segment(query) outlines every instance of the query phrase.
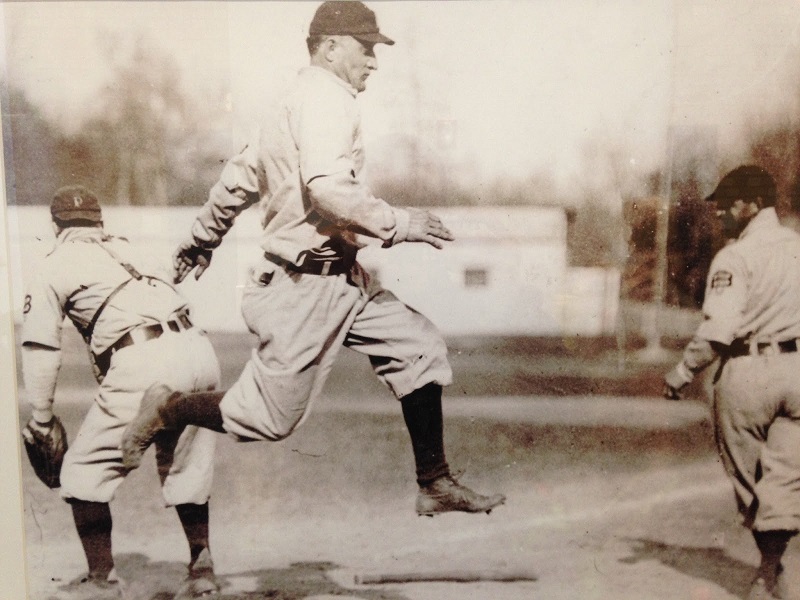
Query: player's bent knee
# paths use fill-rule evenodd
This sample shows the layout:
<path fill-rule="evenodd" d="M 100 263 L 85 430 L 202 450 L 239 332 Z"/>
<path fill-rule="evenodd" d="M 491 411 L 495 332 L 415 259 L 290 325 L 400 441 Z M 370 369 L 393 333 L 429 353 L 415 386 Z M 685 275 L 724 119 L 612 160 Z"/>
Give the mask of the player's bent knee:
<path fill-rule="evenodd" d="M 274 441 L 280 441 L 289 437 L 296 429 L 303 420 L 303 415 L 298 415 L 296 418 L 278 421 L 273 423 L 270 428 L 270 438 Z"/>

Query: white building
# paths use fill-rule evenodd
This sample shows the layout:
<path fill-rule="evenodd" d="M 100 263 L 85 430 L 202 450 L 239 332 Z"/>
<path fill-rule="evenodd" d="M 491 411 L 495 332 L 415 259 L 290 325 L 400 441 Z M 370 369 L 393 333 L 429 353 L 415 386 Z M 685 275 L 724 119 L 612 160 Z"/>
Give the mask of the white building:
<path fill-rule="evenodd" d="M 618 310 L 619 272 L 612 270 L 569 267 L 567 252 L 567 219 L 563 209 L 552 207 L 433 208 L 457 238 L 440 251 L 425 244 L 402 244 L 390 249 L 370 246 L 359 252 L 359 261 L 377 274 L 382 284 L 411 306 L 428 316 L 448 336 L 520 336 L 600 335 L 614 332 Z M 260 255 L 258 212 L 252 209 L 241 214 L 233 230 L 215 252 L 210 268 L 198 283 L 190 278 L 180 286 L 192 303 L 196 322 L 210 331 L 245 331 L 239 312 L 240 290 L 247 278 L 247 269 Z M 164 257 L 165 265 L 169 264 L 173 250 L 188 232 L 197 208 L 156 208 L 108 207 L 103 210 L 107 232 L 122 235 Z M 54 240 L 47 207 L 8 207 L 8 220 L 11 269 L 15 317 L 19 322 L 24 295 L 24 277 L 51 248 Z"/>

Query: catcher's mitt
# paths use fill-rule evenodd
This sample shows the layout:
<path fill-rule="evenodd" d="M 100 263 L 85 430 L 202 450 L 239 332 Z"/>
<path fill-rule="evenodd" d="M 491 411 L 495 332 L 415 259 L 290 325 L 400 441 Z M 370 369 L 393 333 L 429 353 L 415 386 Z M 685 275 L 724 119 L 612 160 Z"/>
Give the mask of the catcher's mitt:
<path fill-rule="evenodd" d="M 31 419 L 21 432 L 28 457 L 32 467 L 37 476 L 47 487 L 52 488 L 60 487 L 60 472 L 65 454 L 68 448 L 67 435 L 61 420 L 54 415 L 49 423 L 43 424 Z"/>

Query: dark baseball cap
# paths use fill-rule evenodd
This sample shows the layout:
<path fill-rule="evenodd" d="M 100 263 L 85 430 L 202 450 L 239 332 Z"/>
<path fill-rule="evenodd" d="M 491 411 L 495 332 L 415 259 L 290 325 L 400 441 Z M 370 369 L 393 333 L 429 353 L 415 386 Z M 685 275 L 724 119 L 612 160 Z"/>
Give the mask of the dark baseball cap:
<path fill-rule="evenodd" d="M 728 206 L 738 199 L 749 201 L 754 200 L 758 197 L 762 198 L 766 206 L 771 206 L 775 204 L 777 194 L 775 181 L 769 173 L 761 167 L 753 165 L 742 165 L 731 171 L 723 177 L 712 194 L 705 199 L 714 202 L 722 206 Z"/>
<path fill-rule="evenodd" d="M 341 1 L 327 1 L 318 7 L 309 27 L 309 35 L 346 35 L 351 36 L 363 42 L 374 43 L 394 44 L 393 40 L 380 33 L 377 23 L 375 13 L 361 2 L 353 0 L 345 0 Z"/>
<path fill-rule="evenodd" d="M 53 198 L 50 209 L 53 219 L 64 222 L 82 220 L 98 223 L 102 223 L 102 211 L 98 200 L 94 193 L 82 186 L 66 186 L 57 190 Z"/>

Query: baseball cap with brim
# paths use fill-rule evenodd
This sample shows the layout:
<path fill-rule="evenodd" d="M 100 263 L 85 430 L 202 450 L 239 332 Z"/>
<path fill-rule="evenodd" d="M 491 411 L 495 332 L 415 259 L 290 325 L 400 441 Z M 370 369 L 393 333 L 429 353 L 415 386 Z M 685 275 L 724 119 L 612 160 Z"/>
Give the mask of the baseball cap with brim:
<path fill-rule="evenodd" d="M 375 13 L 361 2 L 352 0 L 344 0 L 342 1 L 328 1 L 319 6 L 313 18 L 309 28 L 309 35 L 346 35 L 351 36 L 360 41 L 373 44 L 382 43 L 393 46 L 394 41 L 380 32 L 377 23 Z"/>
<path fill-rule="evenodd" d="M 349 34 L 353 37 L 362 42 L 365 42 L 373 44 L 382 43 L 388 45 L 394 45 L 395 42 L 391 39 L 384 35 L 379 32 L 373 32 L 375 33 L 355 34 Z"/>
<path fill-rule="evenodd" d="M 724 176 L 715 189 L 705 200 L 715 202 L 721 206 L 729 206 L 739 199 L 746 201 L 754 200 L 758 197 L 767 200 L 774 200 L 776 193 L 776 185 L 771 175 L 763 168 L 753 165 L 743 165 L 733 170 Z"/>
<path fill-rule="evenodd" d="M 82 186 L 66 186 L 59 189 L 55 194 L 51 203 L 50 210 L 53 219 L 64 222 L 80 220 L 96 223 L 102 223 L 102 211 L 98 200 L 94 193 Z"/>

